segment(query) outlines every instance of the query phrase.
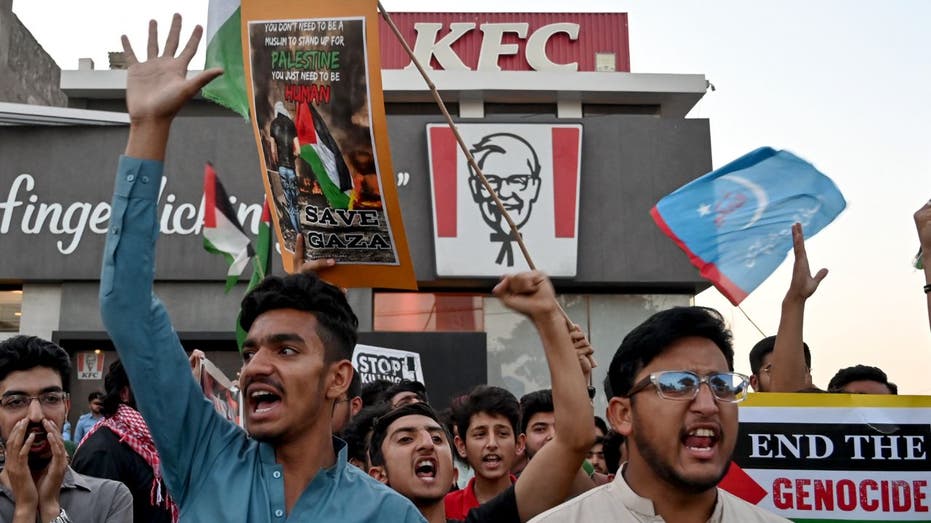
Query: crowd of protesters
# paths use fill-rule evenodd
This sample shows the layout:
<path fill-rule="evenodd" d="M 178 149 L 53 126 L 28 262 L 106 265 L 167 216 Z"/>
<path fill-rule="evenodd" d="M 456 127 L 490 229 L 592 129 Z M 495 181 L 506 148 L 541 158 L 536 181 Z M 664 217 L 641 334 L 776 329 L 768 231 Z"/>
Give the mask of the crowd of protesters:
<path fill-rule="evenodd" d="M 100 288 L 102 318 L 121 358 L 108 369 L 104 392 L 89 395 L 89 412 L 78 419 L 73 440 L 81 445 L 70 460 L 63 429 L 69 408 L 70 357 L 52 342 L 24 335 L 0 342 L 0 430 L 7 458 L 0 476 L 0 520 L 5 522 L 244 521 L 540 522 L 611 521 L 786 521 L 717 488 L 729 467 L 738 432 L 738 404 L 750 391 L 897 394 L 897 388 L 879 368 L 861 365 L 839 370 L 823 392 L 811 382 L 812 351 L 802 340 L 805 305 L 828 272 L 811 275 L 800 225 L 793 228 L 795 264 L 777 335 L 761 340 L 750 352 L 751 377 L 735 373 L 731 335 L 718 312 L 703 307 L 679 307 L 654 314 L 625 337 L 610 362 L 604 386 L 607 422 L 593 414 L 592 348 L 579 326 L 566 323 L 549 278 L 536 271 L 503 277 L 492 294 L 533 323 L 548 365 L 551 388 L 516 397 L 503 388 L 483 385 L 452 399 L 451 407 L 439 413 L 431 407 L 425 386 L 416 381 L 362 383 L 349 361 L 359 324 L 342 291 L 324 281 L 326 262 L 309 262 L 293 276 L 267 278 L 243 299 L 240 323 L 247 332 L 240 375 L 245 431 L 218 414 L 191 376 L 189 362 L 162 304 L 153 293 L 157 201 L 170 126 L 175 114 L 202 86 L 222 72 L 212 69 L 188 78 L 187 68 L 202 34 L 198 27 L 180 52 L 180 17 L 175 15 L 161 55 L 153 21 L 144 62 L 123 37 L 128 69 L 126 97 L 131 123 L 125 155 L 120 158 Z M 931 203 L 914 214 L 931 282 Z"/>

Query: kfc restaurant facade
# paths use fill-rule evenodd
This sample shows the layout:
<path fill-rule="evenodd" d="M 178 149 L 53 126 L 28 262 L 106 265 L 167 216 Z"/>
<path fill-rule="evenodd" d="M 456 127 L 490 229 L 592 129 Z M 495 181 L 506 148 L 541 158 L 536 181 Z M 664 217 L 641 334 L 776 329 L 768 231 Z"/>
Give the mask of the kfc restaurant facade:
<path fill-rule="evenodd" d="M 600 367 L 595 370 L 595 384 L 602 382 L 609 360 L 626 332 L 655 311 L 690 302 L 706 285 L 674 244 L 653 224 L 648 211 L 661 197 L 712 168 L 709 122 L 685 117 L 706 92 L 704 75 L 631 73 L 625 13 L 530 14 L 526 13 L 395 13 L 394 18 L 425 64 L 472 152 L 514 218 L 537 266 L 553 275 L 563 308 L 589 333 Z M 428 388 L 438 405 L 475 382 L 502 385 L 518 395 L 549 385 L 545 362 L 531 323 L 505 309 L 489 293 L 498 275 L 526 268 L 520 251 L 464 162 L 426 86 L 386 26 L 381 31 L 382 71 L 394 172 L 419 292 L 353 289 L 349 297 L 360 319 L 364 343 L 420 352 Z M 82 362 L 108 365 L 115 356 L 100 322 L 97 299 L 99 270 L 117 158 L 125 144 L 127 125 L 124 100 L 125 71 L 62 71 L 62 86 L 73 108 L 53 109 L 0 103 L 0 175 L 0 236 L 5 254 L 0 263 L 5 334 L 20 332 L 54 338 Z M 225 262 L 203 250 L 199 223 L 204 161 L 213 162 L 248 233 L 256 233 L 263 193 L 251 127 L 238 116 L 202 99 L 183 110 L 173 130 L 162 190 L 156 289 L 188 349 L 200 348 L 231 376 L 239 366 L 232 326 L 248 273 L 239 288 L 224 295 Z M 93 369 L 76 369 L 74 393 L 79 407 L 85 392 L 103 386 Z"/>

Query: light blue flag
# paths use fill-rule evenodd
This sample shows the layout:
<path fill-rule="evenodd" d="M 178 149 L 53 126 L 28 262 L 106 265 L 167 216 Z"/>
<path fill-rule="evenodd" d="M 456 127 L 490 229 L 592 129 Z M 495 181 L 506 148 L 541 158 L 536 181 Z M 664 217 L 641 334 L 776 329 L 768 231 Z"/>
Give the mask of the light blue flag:
<path fill-rule="evenodd" d="M 651 216 L 664 233 L 671 237 L 688 255 L 692 264 L 699 268 L 701 275 L 713 283 L 734 305 L 738 304 L 776 269 L 792 248 L 791 225 L 800 222 L 810 237 L 834 220 L 847 204 L 834 182 L 811 164 L 789 152 L 763 147 L 693 181 L 660 200 L 651 211 Z"/>

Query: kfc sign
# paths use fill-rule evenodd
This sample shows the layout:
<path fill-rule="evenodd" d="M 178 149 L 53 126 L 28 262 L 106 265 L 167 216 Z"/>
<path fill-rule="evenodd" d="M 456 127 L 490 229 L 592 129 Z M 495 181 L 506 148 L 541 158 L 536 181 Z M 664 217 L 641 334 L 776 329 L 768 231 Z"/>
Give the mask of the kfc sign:
<path fill-rule="evenodd" d="M 508 212 L 537 266 L 552 276 L 573 278 L 577 271 L 578 207 L 582 128 L 579 124 L 459 124 L 459 130 L 478 166 Z M 494 276 L 528 269 L 513 234 L 490 193 L 470 166 L 447 125 L 429 124 L 427 128 L 433 202 L 436 270 L 438 276 Z"/>
<path fill-rule="evenodd" d="M 518 13 L 394 13 L 392 17 L 421 63 L 429 68 L 454 71 L 498 71 L 502 70 L 545 71 L 595 71 L 596 53 L 601 61 L 613 59 L 614 71 L 630 71 L 626 13 Z M 384 69 L 414 69 L 413 64 L 389 28 L 382 21 L 381 33 L 382 65 Z"/>

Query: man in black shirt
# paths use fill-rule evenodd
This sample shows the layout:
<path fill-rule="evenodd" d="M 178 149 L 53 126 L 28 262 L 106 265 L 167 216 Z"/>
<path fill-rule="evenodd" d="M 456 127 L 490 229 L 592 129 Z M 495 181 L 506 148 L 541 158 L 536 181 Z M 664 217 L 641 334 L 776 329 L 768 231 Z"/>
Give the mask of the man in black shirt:
<path fill-rule="evenodd" d="M 298 214 L 298 188 L 295 164 L 295 160 L 300 154 L 300 147 L 296 127 L 290 115 L 282 102 L 276 102 L 275 107 L 276 117 L 272 120 L 269 131 L 271 138 L 271 146 L 272 159 L 277 166 L 283 192 L 285 197 L 291 225 L 297 233 L 300 229 Z"/>
<path fill-rule="evenodd" d="M 495 295 L 511 308 L 528 316 L 538 330 L 551 373 L 554 410 L 559 429 L 551 441 L 537 454 L 524 471 L 519 481 L 493 499 L 469 512 L 465 521 L 496 523 L 523 522 L 564 501 L 570 493 L 572 484 L 594 439 L 591 421 L 593 414 L 581 365 L 587 365 L 590 352 L 580 353 L 574 348 L 565 319 L 557 307 L 554 290 L 549 280 L 539 272 L 530 272 L 504 278 L 494 289 Z M 416 403 L 402 406 L 387 413 L 376 421 L 370 448 L 372 464 L 370 474 L 407 497 L 417 506 L 430 523 L 446 522 L 444 499 L 453 482 L 452 450 L 449 437 L 433 410 L 425 404 Z"/>
<path fill-rule="evenodd" d="M 120 362 L 116 361 L 111 366 L 105 380 L 105 392 L 102 411 L 105 419 L 93 427 L 76 452 L 72 462 L 72 468 L 82 474 L 120 481 L 128 487 L 133 497 L 133 521 L 137 523 L 170 523 L 177 520 L 177 512 L 158 471 L 158 456 L 146 426 L 141 416 L 135 409 L 135 402 L 127 375 Z"/>

